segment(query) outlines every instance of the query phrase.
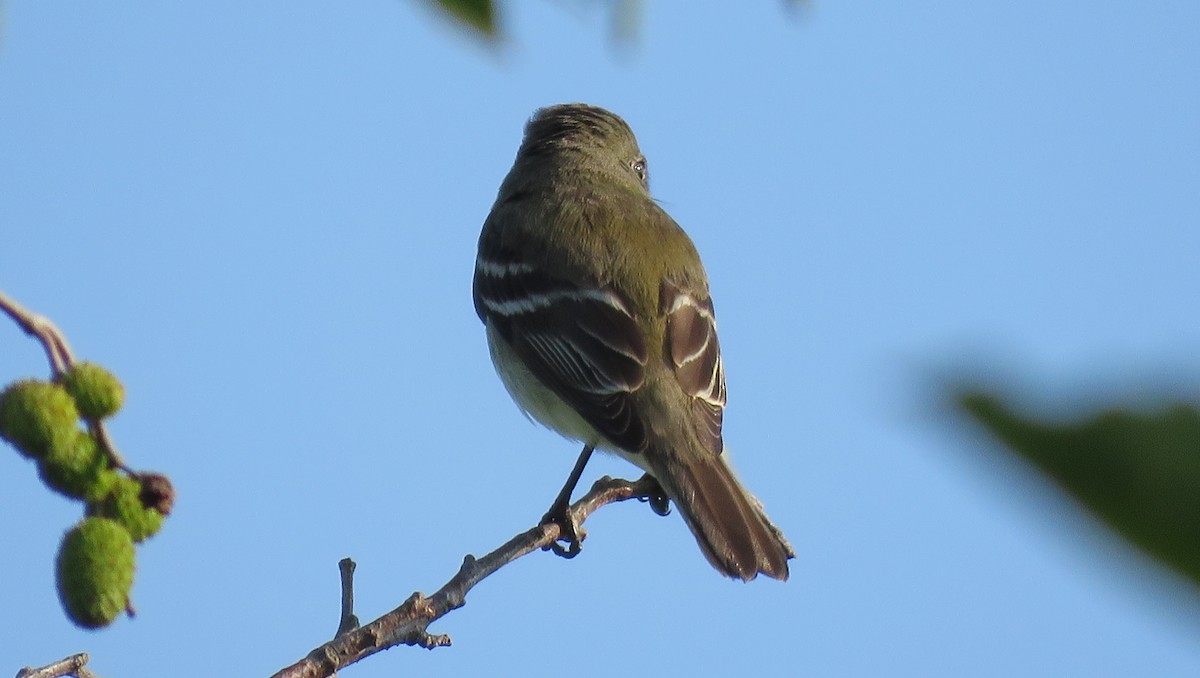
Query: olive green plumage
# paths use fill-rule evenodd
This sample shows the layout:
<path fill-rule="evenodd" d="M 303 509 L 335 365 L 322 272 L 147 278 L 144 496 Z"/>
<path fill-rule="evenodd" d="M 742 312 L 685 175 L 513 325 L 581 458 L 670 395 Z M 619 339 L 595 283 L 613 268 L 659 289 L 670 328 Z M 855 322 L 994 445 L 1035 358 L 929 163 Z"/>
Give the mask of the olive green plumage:
<path fill-rule="evenodd" d="M 526 126 L 524 139 L 481 231 L 473 287 L 474 306 L 484 324 L 493 363 L 511 396 L 528 416 L 583 444 L 582 462 L 596 449 L 615 452 L 652 475 L 679 509 L 707 559 L 724 575 L 746 581 L 760 575 L 786 580 L 793 549 L 756 500 L 738 481 L 727 461 L 721 430 L 726 394 L 714 310 L 706 275 L 697 250 L 685 232 L 650 196 L 647 163 L 629 126 L 612 112 L 584 104 L 564 104 L 539 110 Z M 570 497 L 570 483 L 559 496 Z"/>

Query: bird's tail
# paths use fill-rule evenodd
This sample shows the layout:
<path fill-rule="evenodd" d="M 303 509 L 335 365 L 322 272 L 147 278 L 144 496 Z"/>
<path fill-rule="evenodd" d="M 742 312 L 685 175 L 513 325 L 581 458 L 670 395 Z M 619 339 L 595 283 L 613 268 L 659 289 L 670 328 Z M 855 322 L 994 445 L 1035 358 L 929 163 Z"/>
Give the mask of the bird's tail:
<path fill-rule="evenodd" d="M 646 456 L 665 461 L 651 472 L 680 511 L 707 559 L 719 571 L 728 577 L 749 581 L 760 573 L 778 580 L 786 580 L 789 574 L 787 561 L 796 554 L 780 530 L 767 517 L 761 503 L 744 489 L 723 457 L 710 455 L 684 459 L 675 450 L 667 453 Z"/>

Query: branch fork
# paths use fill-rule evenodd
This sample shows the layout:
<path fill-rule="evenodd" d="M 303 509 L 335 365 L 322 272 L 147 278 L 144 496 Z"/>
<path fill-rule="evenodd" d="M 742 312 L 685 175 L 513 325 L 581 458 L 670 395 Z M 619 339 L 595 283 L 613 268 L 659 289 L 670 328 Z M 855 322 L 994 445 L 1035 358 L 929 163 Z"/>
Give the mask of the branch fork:
<path fill-rule="evenodd" d="M 518 558 L 537 550 L 552 550 L 559 540 L 568 538 L 559 522 L 545 522 L 515 536 L 498 548 L 482 557 L 465 556 L 457 573 L 438 591 L 427 597 L 417 591 L 398 607 L 366 625 L 359 626 L 353 612 L 352 577 L 354 562 L 344 558 L 339 565 L 342 573 L 342 610 L 338 633 L 332 640 L 313 650 L 301 660 L 275 674 L 274 678 L 321 678 L 333 676 L 337 670 L 381 651 L 400 645 L 412 645 L 430 649 L 451 645 L 451 638 L 444 634 L 428 634 L 428 626 L 448 613 L 465 605 L 466 595 L 476 584 Z M 572 525 L 581 526 L 588 517 L 602 506 L 631 499 L 654 500 L 660 496 L 661 488 L 653 478 L 644 475 L 638 482 L 606 477 L 597 481 L 583 497 L 569 506 L 566 517 Z"/>

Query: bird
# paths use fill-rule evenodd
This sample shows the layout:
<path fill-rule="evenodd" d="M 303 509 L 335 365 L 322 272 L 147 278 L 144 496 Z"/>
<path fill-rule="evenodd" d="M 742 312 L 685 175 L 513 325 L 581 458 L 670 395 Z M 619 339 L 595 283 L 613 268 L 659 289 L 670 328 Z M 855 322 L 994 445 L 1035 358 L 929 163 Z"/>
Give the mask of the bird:
<path fill-rule="evenodd" d="M 526 415 L 566 437 L 584 444 L 576 466 L 544 521 L 565 515 L 572 491 L 594 449 L 611 452 L 631 462 L 657 481 L 663 492 L 651 506 L 665 515 L 667 499 L 676 506 L 711 566 L 727 577 L 748 582 L 760 575 L 786 581 L 794 550 L 755 497 L 744 488 L 729 464 L 722 433 L 726 385 L 707 275 L 693 241 L 650 195 L 648 164 L 629 125 L 616 114 L 596 106 L 571 102 L 538 109 L 528 121 L 513 166 L 504 179 L 480 233 L 472 287 L 475 310 L 484 325 L 490 356 L 508 393 Z"/>

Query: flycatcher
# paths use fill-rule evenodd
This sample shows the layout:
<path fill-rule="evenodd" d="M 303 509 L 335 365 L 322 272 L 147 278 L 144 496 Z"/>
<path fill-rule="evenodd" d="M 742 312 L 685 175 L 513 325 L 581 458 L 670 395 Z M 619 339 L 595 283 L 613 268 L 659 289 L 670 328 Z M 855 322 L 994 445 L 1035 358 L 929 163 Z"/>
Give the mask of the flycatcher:
<path fill-rule="evenodd" d="M 565 104 L 540 109 L 526 125 L 524 139 L 481 232 L 473 285 L 474 307 L 484 323 L 492 361 L 511 396 L 526 414 L 563 435 L 585 444 L 579 462 L 547 518 L 565 510 L 576 481 L 594 448 L 614 452 L 650 474 L 679 509 L 706 557 L 724 575 L 746 581 L 760 574 L 785 581 L 793 550 L 756 501 L 739 483 L 723 454 L 722 421 L 726 388 L 706 273 L 691 239 L 649 195 L 647 163 L 628 124 L 610 111 L 583 104 Z M 666 513 L 662 499 L 656 510 Z"/>

